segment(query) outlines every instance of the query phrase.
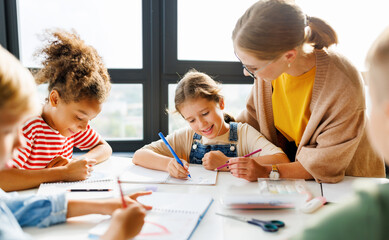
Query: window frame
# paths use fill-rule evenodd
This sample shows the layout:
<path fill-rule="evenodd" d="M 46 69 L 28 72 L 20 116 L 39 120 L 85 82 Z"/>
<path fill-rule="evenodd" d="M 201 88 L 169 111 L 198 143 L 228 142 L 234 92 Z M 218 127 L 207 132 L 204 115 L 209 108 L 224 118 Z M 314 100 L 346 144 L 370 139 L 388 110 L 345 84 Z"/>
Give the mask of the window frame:
<path fill-rule="evenodd" d="M 166 135 L 168 132 L 168 116 L 166 112 L 168 105 L 168 85 L 172 83 L 177 83 L 179 79 L 185 72 L 192 68 L 205 72 L 221 82 L 235 84 L 252 84 L 253 80 L 248 77 L 244 77 L 242 73 L 242 66 L 239 62 L 203 61 L 185 61 L 177 59 L 177 0 L 142 0 L 142 39 L 143 69 L 108 69 L 113 84 L 142 84 L 143 92 L 143 140 L 107 140 L 115 152 L 132 152 L 151 142 L 159 139 L 158 132 L 162 131 Z M 19 59 L 18 23 L 17 22 L 17 0 L 0 0 L 0 44 L 2 45 Z"/>
<path fill-rule="evenodd" d="M 177 47 L 178 37 L 178 30 L 177 25 L 178 21 L 177 12 L 177 0 L 164 0 L 162 8 L 163 21 L 162 32 L 162 42 L 163 46 L 162 51 L 163 56 L 162 65 L 162 84 L 161 88 L 163 92 L 162 97 L 162 101 L 166 104 L 165 109 L 168 107 L 168 85 L 173 84 L 178 82 L 180 76 L 184 75 L 191 68 L 204 72 L 210 75 L 216 80 L 222 83 L 229 84 L 253 84 L 253 79 L 250 77 L 244 77 L 242 65 L 240 62 L 222 61 L 209 61 L 187 60 L 178 60 Z M 168 116 L 165 114 L 161 116 L 161 124 L 164 132 L 168 132 L 169 127 L 168 124 Z M 233 26 L 231 26 L 231 33 L 233 29 Z"/>

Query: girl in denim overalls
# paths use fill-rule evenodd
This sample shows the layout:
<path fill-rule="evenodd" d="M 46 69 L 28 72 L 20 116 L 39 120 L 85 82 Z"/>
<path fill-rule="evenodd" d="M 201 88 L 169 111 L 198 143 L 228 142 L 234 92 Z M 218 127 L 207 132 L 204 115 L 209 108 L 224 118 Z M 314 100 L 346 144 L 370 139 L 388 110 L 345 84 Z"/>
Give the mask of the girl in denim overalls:
<path fill-rule="evenodd" d="M 171 176 L 179 178 L 186 178 L 188 174 L 188 169 L 189 163 L 196 164 L 202 164 L 207 170 L 212 170 L 226 163 L 229 159 L 245 155 L 259 148 L 263 149 L 259 155 L 268 161 L 278 161 L 281 159 L 288 161 L 286 156 L 283 152 L 268 141 L 257 131 L 247 124 L 235 123 L 232 117 L 223 112 L 224 106 L 224 101 L 223 97 L 220 93 L 221 89 L 217 83 L 210 77 L 203 73 L 191 69 L 178 84 L 175 94 L 175 106 L 176 110 L 189 124 L 190 128 L 186 128 L 178 130 L 167 136 L 167 140 L 184 164 L 184 168 L 177 163 L 164 143 L 160 140 L 152 143 L 135 152 L 132 163 L 145 167 L 169 172 Z M 229 171 L 228 166 L 221 169 L 221 171 Z M 259 154 L 253 156 L 258 158 Z"/>

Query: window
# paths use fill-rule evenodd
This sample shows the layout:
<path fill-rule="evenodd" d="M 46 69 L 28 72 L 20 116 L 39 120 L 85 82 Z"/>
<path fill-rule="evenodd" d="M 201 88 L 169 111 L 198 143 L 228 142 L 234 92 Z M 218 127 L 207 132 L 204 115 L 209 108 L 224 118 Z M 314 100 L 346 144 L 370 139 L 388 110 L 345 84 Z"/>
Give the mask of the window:
<path fill-rule="evenodd" d="M 226 91 L 232 88 L 242 88 L 238 96 L 226 93 L 227 110 L 235 115 L 243 108 L 253 80 L 242 75 L 242 67 L 233 54 L 231 34 L 236 20 L 255 0 L 246 0 L 238 2 L 230 0 L 226 1 L 217 0 L 209 2 L 189 0 L 185 1 L 179 0 L 160 1 L 150 0 L 114 0 L 110 1 L 100 0 L 38 0 L 34 1 L 20 0 L 16 1 L 0 1 L 0 43 L 20 59 L 23 65 L 29 68 L 40 68 L 41 59 L 34 58 L 34 53 L 44 45 L 40 36 L 45 29 L 62 28 L 66 30 L 74 29 L 86 43 L 92 45 L 104 59 L 113 83 L 111 94 L 98 117 L 90 123 L 111 145 L 114 151 L 133 151 L 152 141 L 159 139 L 157 133 L 161 131 L 167 133 L 175 120 L 167 115 L 165 111 L 169 103 L 169 93 L 174 92 L 174 86 L 177 82 L 177 76 L 183 76 L 191 67 L 206 73 L 218 80 L 222 79 Z M 43 85 L 38 87 L 42 99 L 47 98 L 47 85 Z M 206 24 L 217 19 L 213 25 Z M 200 12 L 202 18 L 197 17 Z M 197 15 L 193 13 L 196 8 Z M 196 36 L 196 41 L 191 41 Z M 183 125 L 177 124 L 176 128 Z"/>
<path fill-rule="evenodd" d="M 36 0 L 32 1 L 28 0 L 18 0 L 18 10 L 20 58 L 24 66 L 35 68 L 40 67 L 40 60 L 33 59 L 33 54 L 37 49 L 42 47 L 42 42 L 40 36 L 47 29 L 61 28 L 67 30 L 74 29 L 86 43 L 93 46 L 103 58 L 108 68 L 129 68 L 138 69 L 142 68 L 142 2 L 139 0 L 135 1 L 117 0 L 106 1 L 102 0 Z"/>
<path fill-rule="evenodd" d="M 91 121 L 91 125 L 95 130 L 101 134 L 104 139 L 113 140 L 125 139 L 130 140 L 139 140 L 143 139 L 143 107 L 142 84 L 114 84 L 112 86 L 111 93 L 107 101 L 104 103 L 102 111 L 96 118 Z"/>
<path fill-rule="evenodd" d="M 94 119 L 90 123 L 93 128 L 107 140 L 116 140 L 120 139 L 135 140 L 139 140 L 143 139 L 143 107 L 142 84 L 113 84 L 112 86 L 111 93 L 107 100 L 103 105 L 101 113 Z M 48 84 L 42 84 L 38 86 L 38 96 L 42 105 L 48 97 Z M 131 95 L 131 98 L 127 97 Z"/>
<path fill-rule="evenodd" d="M 294 0 L 302 9 L 308 15 L 321 18 L 329 23 L 334 28 L 338 35 L 339 43 L 336 49 L 345 56 L 361 71 L 366 71 L 364 62 L 368 51 L 373 42 L 388 24 L 387 10 L 389 7 L 389 1 L 376 0 L 364 1 L 360 0 L 351 2 L 347 1 L 330 0 L 322 1 L 298 0 Z"/>
<path fill-rule="evenodd" d="M 0 12 L 2 7 L 11 14 L 5 18 L 7 27 L 0 26 L 0 34 L 4 31 L 8 38 L 1 40 L 5 46 L 10 45 L 9 49 L 13 50 L 14 54 L 19 57 L 23 65 L 29 68 L 41 68 L 40 60 L 33 54 L 45 44 L 42 39 L 46 29 L 53 29 L 60 28 L 68 31 L 74 29 L 87 44 L 93 46 L 102 57 L 109 72 L 113 84 L 110 96 L 104 104 L 102 111 L 96 119 L 92 120 L 91 124 L 111 145 L 115 151 L 133 151 L 150 141 L 150 133 L 145 134 L 145 124 L 149 126 L 154 118 L 150 107 L 152 100 L 143 96 L 153 96 L 150 92 L 150 76 L 149 72 L 150 52 L 150 35 L 143 32 L 151 32 L 151 23 L 143 20 L 150 19 L 150 1 L 135 0 L 131 1 L 121 0 L 106 1 L 102 0 L 91 1 L 87 0 L 17 0 L 19 1 L 0 2 Z M 37 87 L 42 99 L 47 97 L 47 85 Z"/>
<path fill-rule="evenodd" d="M 182 76 L 191 68 L 207 73 L 223 83 L 227 111 L 236 116 L 244 108 L 253 80 L 243 75 L 241 65 L 233 54 L 231 35 L 237 19 L 257 0 L 214 0 L 210 1 L 200 0 L 171 0 L 167 1 L 147 0 L 114 0 L 110 1 L 100 0 L 19 0 L 17 1 L 0 1 L 0 43 L 17 56 L 26 67 L 39 68 L 39 60 L 32 57 L 36 49 L 42 45 L 37 35 L 47 28 L 58 27 L 76 30 L 87 43 L 95 47 L 102 56 L 108 68 L 113 84 L 111 95 L 98 118 L 92 121 L 92 125 L 107 139 L 115 151 L 133 151 L 152 141 L 160 139 L 157 134 L 160 130 L 166 134 L 181 126 L 188 126 L 179 115 L 173 116 L 166 114 L 166 108 L 172 109 L 174 91 L 178 76 Z M 347 2 L 331 0 L 323 1 L 294 0 L 308 15 L 323 18 L 335 29 L 339 36 L 339 44 L 336 49 L 350 59 L 363 72 L 366 53 L 372 42 L 387 25 L 385 10 L 389 8 L 389 2 L 380 0 Z"/>
<path fill-rule="evenodd" d="M 177 18 L 178 28 L 177 40 L 178 60 L 221 61 L 237 61 L 233 51 L 233 46 L 231 37 L 234 26 L 239 18 L 256 0 L 242 0 L 238 1 L 230 0 L 178 0 Z"/>

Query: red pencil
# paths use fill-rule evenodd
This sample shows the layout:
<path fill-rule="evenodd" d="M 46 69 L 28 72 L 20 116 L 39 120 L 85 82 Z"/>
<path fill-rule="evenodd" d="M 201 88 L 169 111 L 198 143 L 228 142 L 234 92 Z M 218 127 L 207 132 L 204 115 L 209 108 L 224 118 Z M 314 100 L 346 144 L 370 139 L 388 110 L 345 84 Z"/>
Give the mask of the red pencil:
<path fill-rule="evenodd" d="M 248 154 L 243 156 L 244 157 L 248 157 L 252 155 L 261 151 L 263 149 L 259 149 L 257 150 L 252 152 Z M 219 168 L 214 169 L 217 170 L 218 170 L 227 166 L 228 166 L 228 163 L 227 163 L 223 165 L 218 167 Z"/>
<path fill-rule="evenodd" d="M 122 208 L 126 208 L 127 206 L 127 205 L 124 198 L 123 192 L 121 187 L 121 183 L 119 179 L 119 178 L 118 176 L 117 180 L 121 196 L 122 204 Z"/>

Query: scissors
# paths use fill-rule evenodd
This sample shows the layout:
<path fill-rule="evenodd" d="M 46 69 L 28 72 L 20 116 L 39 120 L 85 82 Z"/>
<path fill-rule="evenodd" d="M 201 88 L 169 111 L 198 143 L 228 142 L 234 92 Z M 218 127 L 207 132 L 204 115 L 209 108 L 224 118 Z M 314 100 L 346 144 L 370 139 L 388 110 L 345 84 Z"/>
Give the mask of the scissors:
<path fill-rule="evenodd" d="M 284 227 L 285 225 L 284 221 L 276 220 L 265 221 L 253 218 L 249 218 L 237 216 L 221 214 L 220 213 L 216 213 L 217 215 L 234 219 L 240 221 L 255 225 L 261 227 L 264 231 L 269 232 L 275 232 L 279 230 L 277 229 Z"/>

